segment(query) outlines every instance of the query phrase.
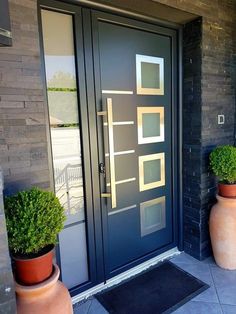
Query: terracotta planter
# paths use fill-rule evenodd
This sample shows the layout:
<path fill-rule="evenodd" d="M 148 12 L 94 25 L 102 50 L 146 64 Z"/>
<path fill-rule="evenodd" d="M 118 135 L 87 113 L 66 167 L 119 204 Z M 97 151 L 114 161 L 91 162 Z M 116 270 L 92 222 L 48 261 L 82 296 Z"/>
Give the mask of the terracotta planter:
<path fill-rule="evenodd" d="M 227 197 L 236 197 L 236 184 L 228 184 L 218 183 L 218 192 L 220 196 Z"/>
<path fill-rule="evenodd" d="M 45 253 L 45 254 L 42 255 L 34 258 L 22 258 L 13 256 L 13 258 L 15 262 L 15 275 L 18 282 L 25 285 L 33 285 L 41 282 L 48 278 L 49 278 L 52 273 L 53 269 L 53 252 L 54 246 L 52 245 L 53 246 L 49 246 Z"/>
<path fill-rule="evenodd" d="M 25 286 L 15 283 L 16 292 L 17 308 L 17 314 L 41 314 L 43 313 L 48 314 L 72 314 L 73 312 L 71 300 L 69 293 L 65 286 L 58 280 L 60 271 L 57 265 L 54 265 L 54 270 L 50 278 L 39 284 L 30 286 Z"/>
<path fill-rule="evenodd" d="M 212 208 L 210 215 L 209 228 L 210 226 L 210 234 L 213 252 L 215 259 L 216 263 L 221 267 L 230 270 L 236 269 L 236 199 L 232 198 L 228 198 L 217 196 L 217 202 Z"/>

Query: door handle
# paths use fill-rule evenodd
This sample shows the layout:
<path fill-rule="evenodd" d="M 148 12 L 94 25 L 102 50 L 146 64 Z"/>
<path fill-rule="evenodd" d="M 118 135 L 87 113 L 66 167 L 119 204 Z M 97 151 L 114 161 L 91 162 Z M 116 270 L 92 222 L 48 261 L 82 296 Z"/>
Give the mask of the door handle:
<path fill-rule="evenodd" d="M 107 98 L 106 101 L 106 111 L 97 112 L 99 113 L 97 114 L 103 116 L 107 115 L 108 135 L 109 156 L 110 179 L 110 188 L 111 192 L 109 193 L 103 193 L 102 192 L 101 197 L 111 197 L 111 206 L 112 208 L 116 208 L 117 204 L 116 198 L 116 194 L 115 173 L 115 169 L 114 148 L 114 144 L 113 123 L 113 113 L 112 102 L 112 98 Z"/>

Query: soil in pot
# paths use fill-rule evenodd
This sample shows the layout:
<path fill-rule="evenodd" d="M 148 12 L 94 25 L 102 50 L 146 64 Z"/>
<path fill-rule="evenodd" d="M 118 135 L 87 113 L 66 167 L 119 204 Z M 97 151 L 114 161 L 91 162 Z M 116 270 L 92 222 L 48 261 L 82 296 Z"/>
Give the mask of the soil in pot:
<path fill-rule="evenodd" d="M 51 276 L 53 269 L 53 255 L 54 245 L 50 245 L 41 250 L 38 254 L 24 255 L 12 255 L 15 263 L 15 274 L 17 282 L 21 284 L 28 285 L 32 285 L 37 284 L 45 280 Z"/>

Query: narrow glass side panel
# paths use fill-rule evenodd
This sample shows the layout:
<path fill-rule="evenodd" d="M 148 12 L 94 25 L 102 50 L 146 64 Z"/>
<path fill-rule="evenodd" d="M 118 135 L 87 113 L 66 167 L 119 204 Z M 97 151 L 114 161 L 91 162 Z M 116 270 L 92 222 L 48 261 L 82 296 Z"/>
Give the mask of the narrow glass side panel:
<path fill-rule="evenodd" d="M 45 65 L 46 72 L 47 90 L 50 121 L 50 127 L 55 185 L 55 191 L 62 205 L 64 206 L 67 219 L 65 224 L 66 228 L 59 236 L 60 252 L 62 270 L 62 278 L 69 289 L 88 280 L 88 274 L 87 251 L 84 198 L 82 153 L 81 150 L 81 132 L 79 120 L 76 74 L 75 67 L 74 36 L 73 31 L 73 18 L 71 15 L 42 9 L 42 21 Z"/>

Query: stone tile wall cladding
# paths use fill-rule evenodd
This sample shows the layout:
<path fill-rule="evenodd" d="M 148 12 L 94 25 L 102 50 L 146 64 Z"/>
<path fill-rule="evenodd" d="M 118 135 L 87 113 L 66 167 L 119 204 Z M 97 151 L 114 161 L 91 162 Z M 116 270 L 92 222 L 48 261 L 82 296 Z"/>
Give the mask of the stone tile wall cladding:
<path fill-rule="evenodd" d="M 13 280 L 12 272 L 11 263 L 8 250 L 8 243 L 6 233 L 5 219 L 3 201 L 3 176 L 0 168 L 0 314 L 11 314 L 16 312 L 16 307 Z"/>
<path fill-rule="evenodd" d="M 235 16 L 236 2 L 232 0 L 213 1 L 209 0 L 157 0 L 157 2 L 196 14 L 202 18 L 190 23 L 184 27 L 184 66 L 183 143 L 184 207 L 185 230 L 184 235 L 184 247 L 186 251 L 197 258 L 202 259 L 210 253 L 208 230 L 208 219 L 210 207 L 214 201 L 215 183 L 208 170 L 208 153 L 216 144 L 234 144 L 235 89 L 235 77 L 232 72 L 236 69 L 235 38 L 234 29 L 236 29 Z M 20 189 L 36 185 L 47 189 L 50 185 L 47 144 L 45 111 L 46 105 L 41 68 L 37 14 L 37 0 L 9 0 L 13 37 L 13 46 L 8 48 L 0 48 L 0 163 L 3 168 L 5 183 L 5 193 L 12 193 Z M 225 114 L 225 125 L 217 125 L 217 114 Z"/>

